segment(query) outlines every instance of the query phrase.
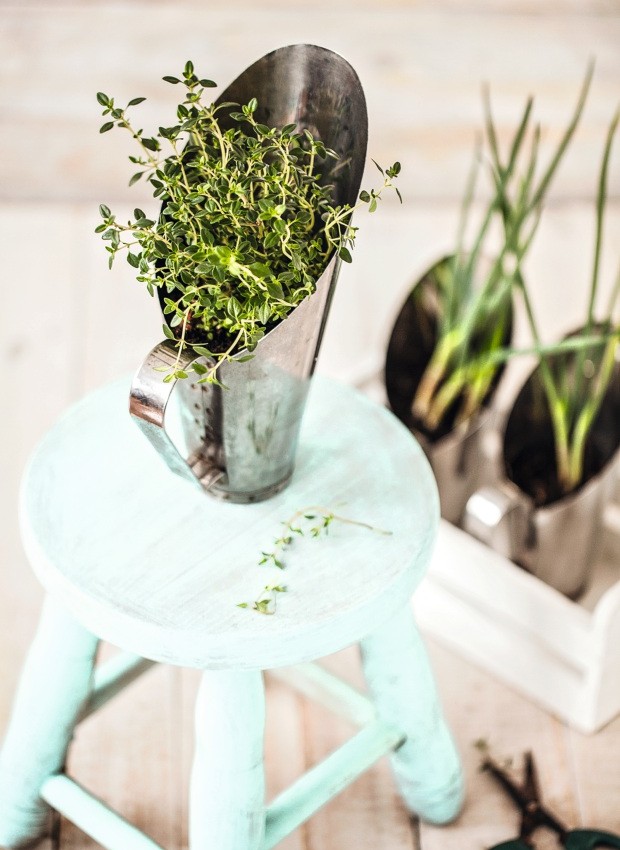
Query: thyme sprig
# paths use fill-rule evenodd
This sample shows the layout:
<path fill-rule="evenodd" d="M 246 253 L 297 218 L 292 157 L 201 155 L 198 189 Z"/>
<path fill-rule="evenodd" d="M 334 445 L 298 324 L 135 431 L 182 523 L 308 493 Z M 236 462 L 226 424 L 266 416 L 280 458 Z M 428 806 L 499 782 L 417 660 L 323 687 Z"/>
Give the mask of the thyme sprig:
<path fill-rule="evenodd" d="M 287 568 L 282 556 L 293 545 L 295 538 L 302 537 L 318 538 L 323 535 L 327 536 L 333 522 L 360 527 L 381 535 L 390 536 L 392 532 L 374 526 L 365 522 L 356 520 L 337 514 L 331 509 L 321 506 L 311 506 L 297 511 L 287 520 L 282 523 L 282 532 L 275 538 L 272 550 L 262 552 L 257 566 L 274 567 L 282 571 Z M 276 611 L 278 594 L 288 591 L 288 587 L 278 582 L 266 584 L 253 603 L 244 602 L 238 603 L 237 607 L 250 609 L 265 615 L 273 615 Z"/>
<path fill-rule="evenodd" d="M 273 615 L 276 611 L 278 594 L 287 592 L 287 586 L 278 583 L 266 584 L 264 589 L 250 606 L 248 603 L 239 603 L 237 607 L 244 608 L 250 607 L 257 612 L 266 615 Z"/>
<path fill-rule="evenodd" d="M 219 362 L 230 360 L 243 351 L 251 352 L 264 334 L 310 294 L 335 251 L 344 262 L 350 262 L 357 229 L 350 221 L 353 211 L 363 205 L 372 213 L 401 170 L 398 162 L 381 171 L 382 183 L 378 189 L 361 190 L 357 204 L 334 204 L 332 179 L 344 162 L 309 131 L 291 123 L 281 128 L 268 127 L 256 119 L 258 104 L 255 97 L 245 104 L 203 102 L 204 92 L 217 84 L 196 74 L 192 62 L 187 62 L 181 77 L 164 76 L 166 82 L 184 87 L 184 96 L 176 111 L 176 121 L 149 137 L 135 125 L 128 112 L 146 98 L 132 98 L 124 108 L 104 92 L 96 95 L 107 121 L 99 128 L 102 133 L 116 127 L 129 132 L 139 147 L 139 154 L 128 158 L 138 169 L 129 180 L 131 185 L 145 178 L 163 207 L 157 223 L 138 207 L 129 221 L 121 223 L 105 203 L 99 207 L 102 223 L 95 229 L 107 243 L 110 267 L 121 252 L 152 296 L 158 289 L 163 291 L 164 334 L 177 343 L 178 358 L 163 380 L 187 377 L 181 358 L 187 347 L 212 361 L 210 367 L 198 367 L 199 382 L 216 382 Z"/>

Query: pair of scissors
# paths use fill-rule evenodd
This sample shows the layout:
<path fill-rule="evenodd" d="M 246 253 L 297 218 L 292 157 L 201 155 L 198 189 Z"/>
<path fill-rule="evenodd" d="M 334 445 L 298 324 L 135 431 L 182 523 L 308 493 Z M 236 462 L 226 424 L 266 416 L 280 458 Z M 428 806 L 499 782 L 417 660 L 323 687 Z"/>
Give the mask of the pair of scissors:
<path fill-rule="evenodd" d="M 540 828 L 545 828 L 556 834 L 561 846 L 568 850 L 594 850 L 594 848 L 620 848 L 620 836 L 599 830 L 581 829 L 570 830 L 547 809 L 541 803 L 539 791 L 538 774 L 532 753 L 528 752 L 525 757 L 525 780 L 523 785 L 516 784 L 501 767 L 487 756 L 481 766 L 493 776 L 519 808 L 521 812 L 521 826 L 519 838 L 496 845 L 488 850 L 532 850 L 531 836 Z"/>

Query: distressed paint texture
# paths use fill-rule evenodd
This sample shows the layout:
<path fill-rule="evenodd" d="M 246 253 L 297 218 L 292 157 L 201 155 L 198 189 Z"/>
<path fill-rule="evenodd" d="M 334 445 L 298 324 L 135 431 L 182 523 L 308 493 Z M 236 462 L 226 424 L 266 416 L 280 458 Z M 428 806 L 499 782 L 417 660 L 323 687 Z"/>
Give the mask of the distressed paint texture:
<path fill-rule="evenodd" d="M 116 656 L 92 678 L 98 636 L 104 636 L 128 652 L 204 670 L 196 705 L 196 738 L 190 793 L 190 845 L 193 850 L 268 850 L 391 750 L 401 791 L 409 809 L 436 823 L 452 819 L 461 804 L 461 776 L 455 748 L 443 721 L 430 668 L 409 609 L 409 596 L 427 568 L 438 522 L 438 499 L 430 469 L 416 442 L 392 415 L 352 390 L 319 378 L 314 384 L 300 446 L 299 468 L 289 489 L 267 503 L 244 507 L 210 500 L 162 467 L 124 413 L 125 381 L 91 395 L 70 410 L 43 441 L 26 474 L 20 507 L 24 542 L 36 573 L 50 595 L 23 679 L 0 767 L 0 788 L 5 788 L 0 833 L 9 847 L 20 845 L 42 833 L 47 809 L 43 797 L 110 850 L 157 846 L 87 791 L 61 774 L 74 726 L 151 666 L 133 654 Z M 359 641 L 377 711 L 359 694 L 306 664 L 297 678 L 329 704 L 341 697 L 345 713 L 367 722 L 361 732 L 305 774 L 266 809 L 263 761 L 264 691 L 261 670 L 314 659 Z M 274 616 L 263 617 L 235 606 L 262 543 L 280 525 L 274 517 L 311 505 L 338 504 L 344 500 L 357 519 L 378 524 L 373 528 L 337 522 L 327 541 L 302 540 L 287 553 L 285 576 L 292 582 Z M 157 505 L 168 508 L 163 524 L 153 522 Z M 397 486 L 395 469 L 407 468 L 411 477 Z M 36 701 L 40 690 L 52 692 L 51 701 Z M 75 619 L 52 598 L 67 603 Z M 26 734 L 34 715 L 34 737 Z"/>
<path fill-rule="evenodd" d="M 44 779 L 63 770 L 67 750 L 83 704 L 89 695 L 98 639 L 68 615 L 60 604 L 49 597 L 45 604 L 37 633 L 30 650 L 15 700 L 12 718 L 0 754 L 0 845 L 11 847 L 35 838 L 45 832 L 49 808 L 39 795 Z"/>

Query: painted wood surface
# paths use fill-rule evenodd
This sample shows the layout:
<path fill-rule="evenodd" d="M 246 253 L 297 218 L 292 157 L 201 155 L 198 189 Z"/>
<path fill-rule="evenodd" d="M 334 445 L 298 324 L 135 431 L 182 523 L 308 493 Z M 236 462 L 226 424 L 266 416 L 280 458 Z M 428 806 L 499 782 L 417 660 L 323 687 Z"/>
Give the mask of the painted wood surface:
<path fill-rule="evenodd" d="M 206 499 L 201 492 L 197 516 L 178 519 L 186 538 L 195 534 L 198 555 L 208 545 L 217 555 L 178 596 L 176 584 L 192 557 L 157 562 L 153 555 L 162 544 L 161 526 L 135 524 L 128 558 L 124 551 L 136 509 L 159 490 L 151 451 L 141 467 L 139 444 L 122 411 L 126 380 L 92 394 L 70 410 L 41 443 L 30 464 L 22 489 L 21 520 L 24 543 L 35 572 L 53 597 L 61 598 L 93 634 L 81 643 L 96 647 L 95 634 L 148 657 L 206 669 L 197 701 L 195 750 L 190 791 L 190 847 L 200 850 L 216 845 L 224 850 L 271 848 L 395 746 L 394 766 L 408 809 L 437 824 L 453 819 L 462 803 L 462 778 L 454 746 L 441 716 L 431 672 L 406 603 L 428 564 L 438 519 L 437 493 L 429 467 L 415 441 L 391 414 L 346 387 L 318 378 L 314 381 L 299 450 L 299 469 L 286 493 L 272 502 L 323 504 L 323 488 L 341 505 L 345 494 L 355 492 L 354 510 L 377 511 L 397 524 L 396 531 L 367 527 L 362 530 L 391 544 L 385 550 L 336 541 L 336 550 L 322 559 L 312 558 L 308 547 L 300 565 L 313 581 L 297 591 L 306 594 L 286 622 L 279 609 L 266 621 L 279 623 L 275 632 L 244 634 L 228 613 L 199 619 L 211 610 L 220 587 L 274 514 L 262 504 L 242 507 Z M 276 666 L 317 657 L 363 638 L 368 676 L 379 716 L 339 750 L 308 772 L 275 800 L 265 823 L 263 763 L 263 687 L 260 674 L 243 668 Z M 44 781 L 62 769 L 69 730 L 61 723 L 65 744 L 56 765 L 28 789 L 29 796 L 57 803 L 58 810 L 111 850 L 123 844 L 157 846 L 79 786 L 64 779 Z M 108 662 L 89 702 L 90 674 L 75 691 L 81 698 L 71 717 L 86 716 L 147 666 L 131 656 Z M 20 845 L 41 830 L 41 823 L 19 824 L 9 833 L 9 812 L 4 819 L 10 844 Z M 25 743 L 13 729 L 7 739 L 7 751 L 16 763 Z M 395 488 L 395 459 L 418 487 Z M 61 625 L 46 637 L 50 653 L 63 650 Z M 127 571 L 138 568 L 140 593 L 132 604 Z M 371 459 L 358 451 L 360 431 L 376 446 Z M 32 693 L 39 683 L 27 668 L 21 690 Z M 364 590 L 359 600 L 349 593 L 343 605 L 343 590 L 357 581 Z M 22 724 L 31 707 L 23 697 L 15 710 Z M 170 479 L 159 491 L 162 504 L 174 496 Z M 92 486 L 85 493 L 83 470 L 91 463 Z M 160 588 L 146 588 L 144 562 Z M 103 541 L 115 541 L 116 552 L 99 552 Z M 186 624 L 197 618 L 202 628 L 189 633 Z M 200 520 L 211 532 L 207 542 L 200 534 Z M 206 575 L 211 586 L 207 597 L 200 598 Z M 7 786 L 11 779 L 10 764 L 0 776 Z M 17 810 L 23 804 L 18 789 L 11 805 Z M 36 760 L 41 743 L 35 738 L 31 754 Z M 76 509 L 92 500 L 87 517 Z M 390 622 L 369 634 L 370 624 Z M 137 620 L 139 637 L 132 635 L 132 622 Z M 158 600 L 158 608 L 148 609 L 148 600 Z M 184 644 L 174 640 L 182 627 Z M 100 524 L 106 510 L 111 525 Z M 244 537 L 245 552 L 234 547 Z M 293 561 L 287 551 L 287 572 Z"/>
<path fill-rule="evenodd" d="M 586 599 L 573 602 L 442 519 L 437 548 L 434 552 L 430 571 L 414 599 L 414 604 L 427 631 L 500 677 L 582 732 L 593 733 L 620 714 L 620 657 L 617 652 L 620 633 L 620 540 L 614 527 L 608 527 L 600 559 L 593 567 L 593 585 Z M 454 567 L 457 552 L 459 568 Z"/>
<path fill-rule="evenodd" d="M 437 495 L 430 469 L 416 442 L 392 415 L 349 388 L 318 379 L 312 386 L 292 483 L 282 494 L 257 505 L 233 505 L 210 499 L 170 473 L 126 414 L 125 380 L 88 397 L 70 411 L 46 437 L 31 462 L 23 487 L 21 517 L 24 544 L 36 574 L 52 594 L 58 594 L 89 629 L 123 648 L 157 660 L 204 668 L 265 668 L 314 659 L 361 639 L 371 623 L 386 620 L 410 595 L 426 569 L 437 523 Z M 287 569 L 255 566 L 280 534 L 283 522 L 297 512 L 320 505 L 389 534 L 335 521 L 326 539 L 299 538 L 283 556 Z M 237 604 L 252 601 L 273 581 L 289 588 L 278 596 L 276 616 L 263 616 Z"/>
<path fill-rule="evenodd" d="M 373 702 L 359 690 L 351 686 L 340 677 L 332 675 L 318 663 L 307 663 L 288 668 L 277 668 L 268 672 L 270 677 L 295 689 L 304 696 L 317 702 L 329 710 L 343 717 L 357 726 L 362 726 L 376 718 L 376 708 Z"/>
<path fill-rule="evenodd" d="M 279 844 L 282 838 L 302 824 L 362 775 L 382 756 L 400 746 L 405 739 L 401 729 L 380 719 L 375 719 L 328 756 L 305 773 L 289 788 L 273 800 L 268 809 L 266 823 L 265 850 L 269 850 Z"/>
<path fill-rule="evenodd" d="M 490 81 L 501 142 L 507 139 L 519 117 L 528 93 L 536 94 L 536 113 L 544 128 L 541 156 L 545 161 L 567 120 L 589 57 L 597 56 L 597 74 L 583 128 L 553 190 L 560 199 L 589 197 L 597 169 L 595 150 L 618 100 L 620 16 L 614 3 L 552 0 L 505 0 L 473 3 L 365 0 L 364 4 L 273 0 L 267 3 L 217 2 L 202 6 L 189 2 L 155 2 L 145 15 L 142 3 L 115 3 L 113 17 L 105 0 L 60 4 L 60 0 L 46 2 L 3 5 L 0 77 L 4 82 L 0 126 L 5 143 L 3 190 L 7 198 L 82 200 L 111 203 L 114 198 L 132 198 L 141 206 L 146 194 L 139 186 L 128 195 L 125 188 L 132 171 L 124 156 L 133 152 L 129 138 L 113 133 L 99 138 L 100 113 L 93 94 L 101 89 L 125 102 L 136 95 L 149 98 L 138 113 L 147 129 L 172 122 L 177 90 L 160 82 L 163 74 L 178 74 L 187 58 L 192 58 L 201 72 L 225 86 L 253 61 L 276 47 L 305 40 L 340 52 L 357 69 L 366 92 L 371 119 L 369 152 L 384 165 L 399 159 L 404 165 L 401 183 L 406 198 L 454 199 L 463 189 L 476 131 L 482 120 L 480 83 Z M 614 193 L 620 191 L 620 170 L 614 165 Z M 17 123 L 22 133 L 11 132 Z"/>
<path fill-rule="evenodd" d="M 443 699 L 465 763 L 468 793 L 464 812 L 451 827 L 411 826 L 385 763 L 377 765 L 281 845 L 284 850 L 338 850 L 355 835 L 362 849 L 388 845 L 396 850 L 476 850 L 515 833 L 515 813 L 489 781 L 477 771 L 478 757 L 472 743 L 478 738 L 487 738 L 498 755 L 510 757 L 531 746 L 542 759 L 544 788 L 550 804 L 571 823 L 620 829 L 617 802 L 620 784 L 612 754 L 620 749 L 620 722 L 614 721 L 596 736 L 586 738 L 567 729 L 529 701 L 458 656 L 431 643 L 433 661 Z M 17 676 L 39 612 L 38 587 L 22 554 L 15 518 L 18 482 L 29 450 L 81 387 L 91 387 L 132 368 L 160 332 L 156 313 L 145 310 L 141 292 L 122 273 L 109 275 L 101 265 L 98 244 L 85 251 L 95 219 L 79 208 L 58 218 L 55 206 L 39 207 L 40 232 L 53 220 L 72 247 L 68 258 L 47 250 L 54 287 L 49 291 L 44 278 L 36 278 L 42 309 L 35 334 L 4 324 L 4 338 L 16 354 L 3 364 L 13 377 L 6 387 L 6 402 L 15 413 L 2 457 L 7 474 L 0 495 L 5 505 L 0 607 L 3 630 L 0 652 L 3 675 L 0 725 L 5 726 Z M 198 674 L 164 667 L 150 674 L 81 727 L 71 754 L 70 768 L 82 782 L 168 849 L 187 848 L 187 792 L 192 749 L 192 717 Z M 341 279 L 320 366 L 327 374 L 356 376 L 347 352 L 364 353 L 364 340 L 377 353 L 411 274 L 406 241 L 418 257 L 439 250 L 454 227 L 455 206 L 407 211 L 404 218 L 372 219 L 370 243 L 359 243 L 361 263 Z M 351 728 L 277 683 L 268 683 L 267 763 L 268 799 L 341 743 Z M 579 249 L 579 234 L 588 231 L 592 210 L 576 203 L 551 209 L 531 258 L 530 273 L 543 281 L 557 264 L 562 281 L 582 279 L 589 260 Z M 19 274 L 19 256 L 32 215 L 28 206 L 13 206 L 2 220 L 10 249 L 5 255 L 6 268 Z M 30 397 L 22 392 L 41 361 L 50 356 L 60 365 L 38 387 L 38 416 L 30 416 Z M 73 300 L 86 300 L 86 318 L 69 324 L 70 333 L 61 334 L 55 323 L 58 298 L 72 316 Z M 95 850 L 97 845 L 65 821 L 62 826 L 62 850 Z M 579 303 L 569 297 L 544 320 L 548 333 L 569 322 Z M 378 279 L 384 280 L 388 296 L 372 322 L 361 307 Z M 387 280 L 376 245 L 392 235 L 399 266 Z M 333 669 L 361 684 L 356 657 L 347 652 L 333 658 Z M 124 296 L 128 311 L 119 315 L 114 306 Z M 110 326 L 123 342 L 108 345 Z M 607 225 L 613 230 L 620 218 L 615 208 Z M 551 295 L 538 288 L 535 295 L 551 305 Z M 92 283 L 84 290 L 84 271 Z M 348 317 L 347 301 L 356 307 Z"/>
<path fill-rule="evenodd" d="M 66 775 L 55 775 L 46 780 L 41 786 L 41 796 L 57 812 L 65 816 L 77 827 L 91 837 L 100 845 L 108 850 L 164 850 L 160 846 L 147 837 L 143 832 L 128 822 Z"/>
<path fill-rule="evenodd" d="M 406 607 L 361 642 L 362 661 L 369 688 L 376 704 L 379 717 L 404 731 L 407 740 L 391 757 L 393 768 L 402 795 L 408 810 L 430 823 L 443 824 L 455 819 L 462 807 L 464 790 L 462 770 L 450 732 L 446 726 L 426 652 L 414 623 L 411 611 Z"/>
<path fill-rule="evenodd" d="M 427 463 L 411 435 L 389 413 L 342 386 L 316 378 L 301 443 L 299 481 L 310 479 L 313 489 L 353 478 L 358 488 L 358 507 L 378 505 L 411 536 L 369 528 L 363 530 L 391 541 L 401 536 L 398 546 L 372 556 L 371 547 L 342 548 L 330 558 L 330 573 L 306 553 L 306 567 L 317 584 L 302 606 L 305 628 L 293 647 L 302 662 L 362 638 L 365 670 L 377 709 L 377 718 L 338 750 L 278 796 L 265 817 L 263 755 L 263 687 L 261 673 L 242 668 L 283 664 L 273 642 L 290 642 L 291 626 L 254 650 L 246 635 L 245 652 L 228 650 L 239 629 L 212 618 L 173 658 L 177 664 L 206 668 L 197 700 L 195 749 L 190 791 L 190 847 L 194 850 L 217 846 L 225 850 L 271 848 L 385 754 L 396 749 L 392 762 L 408 809 L 437 824 L 454 819 L 462 803 L 462 775 L 454 746 L 443 719 L 430 669 L 407 602 L 427 565 L 438 520 L 437 492 Z M 9 788 L 20 757 L 28 753 L 39 772 L 25 789 L 18 783 L 0 823 L 9 846 L 19 846 L 42 831 L 43 799 L 110 850 L 126 846 L 157 846 L 81 786 L 61 777 L 69 738 L 79 715 L 86 716 L 147 667 L 131 656 L 108 661 L 90 698 L 92 665 L 98 636 L 110 636 L 124 648 L 135 650 L 137 640 L 126 632 L 133 612 L 116 574 L 111 581 L 97 568 L 103 507 L 115 516 L 105 538 L 118 535 L 125 545 L 130 492 L 140 504 L 157 485 L 146 468 L 139 468 L 134 441 L 116 412 L 127 389 L 125 380 L 88 396 L 64 416 L 42 443 L 31 462 L 22 490 L 21 525 L 32 566 L 51 595 L 65 601 L 93 635 L 66 618 L 44 619 L 22 682 L 14 722 L 6 741 L 0 782 Z M 65 669 L 64 686 L 73 673 L 67 705 L 51 705 L 46 727 L 58 727 L 52 761 L 40 757 L 48 745 L 39 734 L 28 748 L 22 732 L 32 710 L 32 695 L 42 683 L 44 666 Z M 210 542 L 227 568 L 238 561 L 226 551 L 246 530 L 238 506 L 209 501 L 202 518 L 216 530 Z M 147 592 L 134 604 L 140 620 L 142 654 L 149 658 L 166 659 L 177 625 L 160 612 L 145 616 L 145 601 L 158 595 Z M 372 597 L 350 611 L 343 627 L 339 614 L 341 588 L 332 576 L 348 559 L 358 566 L 358 578 Z M 86 468 L 93 444 L 99 447 L 90 495 L 77 488 L 80 503 L 97 496 L 88 517 L 77 517 L 76 504 L 66 500 L 76 484 L 67 471 Z M 417 499 L 381 489 L 381 482 L 394 480 L 394 470 L 385 469 L 396 455 L 417 483 Z M 124 562 L 125 571 L 145 560 L 161 582 L 164 573 L 153 561 L 152 526 L 146 524 L 147 537 L 134 534 L 130 562 Z M 366 483 L 352 474 L 363 459 L 356 452 L 355 429 L 360 427 L 375 444 L 374 463 L 365 464 Z M 312 601 L 322 583 L 336 593 L 330 606 L 314 611 Z M 169 614 L 175 592 L 175 570 L 165 576 L 165 612 Z M 336 444 L 322 436 L 334 420 L 339 424 Z M 16 814 L 36 808 L 41 812 L 29 822 L 20 823 Z M 227 574 L 210 576 L 216 590 Z M 186 594 L 185 613 L 176 601 L 177 611 L 191 620 Z M 379 565 L 382 579 L 379 585 L 370 578 Z M 101 559 L 113 565 L 121 551 Z M 296 486 L 295 481 L 286 492 L 291 504 Z M 84 652 L 90 660 L 88 671 L 80 661 Z M 112 472 L 110 488 L 101 472 Z M 249 526 L 261 529 L 260 515 Z M 219 640 L 214 650 L 210 645 L 214 634 Z M 185 519 L 185 529 L 199 525 Z M 368 633 L 371 622 L 383 624 Z M 95 616 L 86 609 L 95 602 Z M 74 671 L 69 666 L 77 652 Z"/>
<path fill-rule="evenodd" d="M 63 770 L 67 752 L 80 711 L 90 692 L 98 640 L 70 617 L 60 603 L 47 599 L 38 630 L 29 652 L 15 700 L 12 718 L 0 751 L 0 845 L 11 847 L 24 844 L 49 830 L 49 809 L 39 794 L 44 780 Z"/>
<path fill-rule="evenodd" d="M 264 721 L 265 714 L 262 676 L 260 671 L 221 670 L 204 672 L 196 704 L 195 721 L 195 749 L 190 792 L 190 845 L 193 850 L 209 850 L 215 846 L 227 850 L 258 850 L 262 847 L 265 827 L 263 749 Z"/>
<path fill-rule="evenodd" d="M 414 276 L 452 243 L 474 128 L 480 128 L 479 80 L 489 79 L 503 138 L 527 91 L 535 91 L 547 145 L 557 138 L 588 55 L 599 58 L 592 96 L 575 145 L 561 170 L 526 267 L 548 339 L 577 323 L 591 259 L 594 176 L 602 131 L 619 96 L 618 6 L 608 0 L 419 0 L 369 0 L 313 3 L 266 0 L 246 28 L 235 27 L 249 5 L 213 0 L 218 26 L 206 33 L 183 22 L 197 13 L 195 4 L 160 2 L 144 5 L 26 0 L 0 5 L 0 92 L 3 147 L 0 207 L 4 309 L 0 314 L 0 358 L 2 429 L 0 448 L 0 736 L 5 729 L 19 671 L 39 615 L 41 593 L 24 557 L 17 528 L 17 489 L 27 455 L 67 404 L 98 385 L 134 369 L 161 334 L 158 312 L 123 266 L 108 274 L 100 245 L 92 235 L 99 201 L 126 203 L 118 213 L 129 215 L 139 196 L 126 190 L 128 141 L 99 138 L 94 90 L 107 87 L 125 97 L 146 93 L 153 124 L 175 93 L 155 81 L 190 56 L 202 56 L 223 84 L 253 52 L 309 37 L 340 50 L 361 70 L 371 109 L 371 155 L 403 159 L 406 206 L 360 222 L 356 262 L 341 275 L 319 367 L 336 378 L 358 382 L 379 372 L 389 327 Z M 545 798 L 567 822 L 620 830 L 620 722 L 616 719 L 594 737 L 576 733 L 497 679 L 430 640 L 433 666 L 465 766 L 468 788 L 466 807 L 456 823 L 444 828 L 411 825 L 384 760 L 280 845 L 285 850 L 377 850 L 477 850 L 516 834 L 516 813 L 487 777 L 479 773 L 474 740 L 486 737 L 499 757 L 512 757 L 531 747 L 539 757 Z M 198 672 L 160 667 L 79 727 L 69 766 L 81 781 L 170 850 L 187 848 L 187 795 Z M 267 682 L 267 797 L 271 798 L 345 739 L 353 727 L 279 683 Z M 362 687 L 361 670 L 355 654 L 347 650 L 328 660 L 329 667 Z M 62 823 L 61 850 L 96 850 L 97 845 L 67 822 Z M 618 241 L 619 208 L 614 201 L 607 224 L 609 246 Z M 612 252 L 605 256 L 604 280 L 614 278 Z M 23 322 L 25 291 L 37 306 Z M 617 164 L 613 163 L 613 196 L 618 194 Z"/>
<path fill-rule="evenodd" d="M 95 669 L 90 693 L 80 712 L 80 722 L 98 710 L 130 684 L 153 667 L 154 662 L 129 653 L 119 652 L 105 663 L 98 664 Z"/>

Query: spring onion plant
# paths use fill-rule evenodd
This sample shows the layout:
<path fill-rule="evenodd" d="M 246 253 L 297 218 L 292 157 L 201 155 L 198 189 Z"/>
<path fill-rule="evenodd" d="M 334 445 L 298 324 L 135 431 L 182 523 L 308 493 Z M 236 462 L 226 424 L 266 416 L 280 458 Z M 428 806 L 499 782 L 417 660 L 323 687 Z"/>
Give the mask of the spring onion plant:
<path fill-rule="evenodd" d="M 585 452 L 588 439 L 615 370 L 620 330 L 614 315 L 620 291 L 620 268 L 603 314 L 597 318 L 595 311 L 599 290 L 600 262 L 610 154 L 619 119 L 617 111 L 608 129 L 600 170 L 596 204 L 595 234 L 593 260 L 585 322 L 580 330 L 562 343 L 542 354 L 540 364 L 540 376 L 548 406 L 554 435 L 556 470 L 560 491 L 566 494 L 576 489 L 583 482 Z M 522 285 L 522 293 L 532 337 L 538 350 L 542 351 L 541 338 L 527 289 Z"/>
<path fill-rule="evenodd" d="M 449 414 L 456 425 L 466 421 L 482 407 L 489 393 L 500 363 L 505 359 L 503 352 L 510 333 L 512 291 L 523 288 L 521 265 L 535 234 L 546 192 L 580 119 L 590 84 L 593 69 L 589 66 L 573 114 L 550 160 L 541 175 L 537 176 L 540 135 L 540 126 L 530 129 L 533 99 L 528 99 L 504 159 L 500 153 L 488 92 L 484 92 L 485 122 L 484 144 L 492 182 L 492 192 L 470 246 L 464 243 L 481 164 L 481 143 L 477 144 L 473 163 L 463 200 L 454 255 L 434 269 L 439 301 L 439 311 L 436 344 L 412 401 L 411 409 L 414 421 L 432 436 Z M 493 255 L 485 248 L 493 224 L 499 219 L 503 233 L 500 250 Z"/>

